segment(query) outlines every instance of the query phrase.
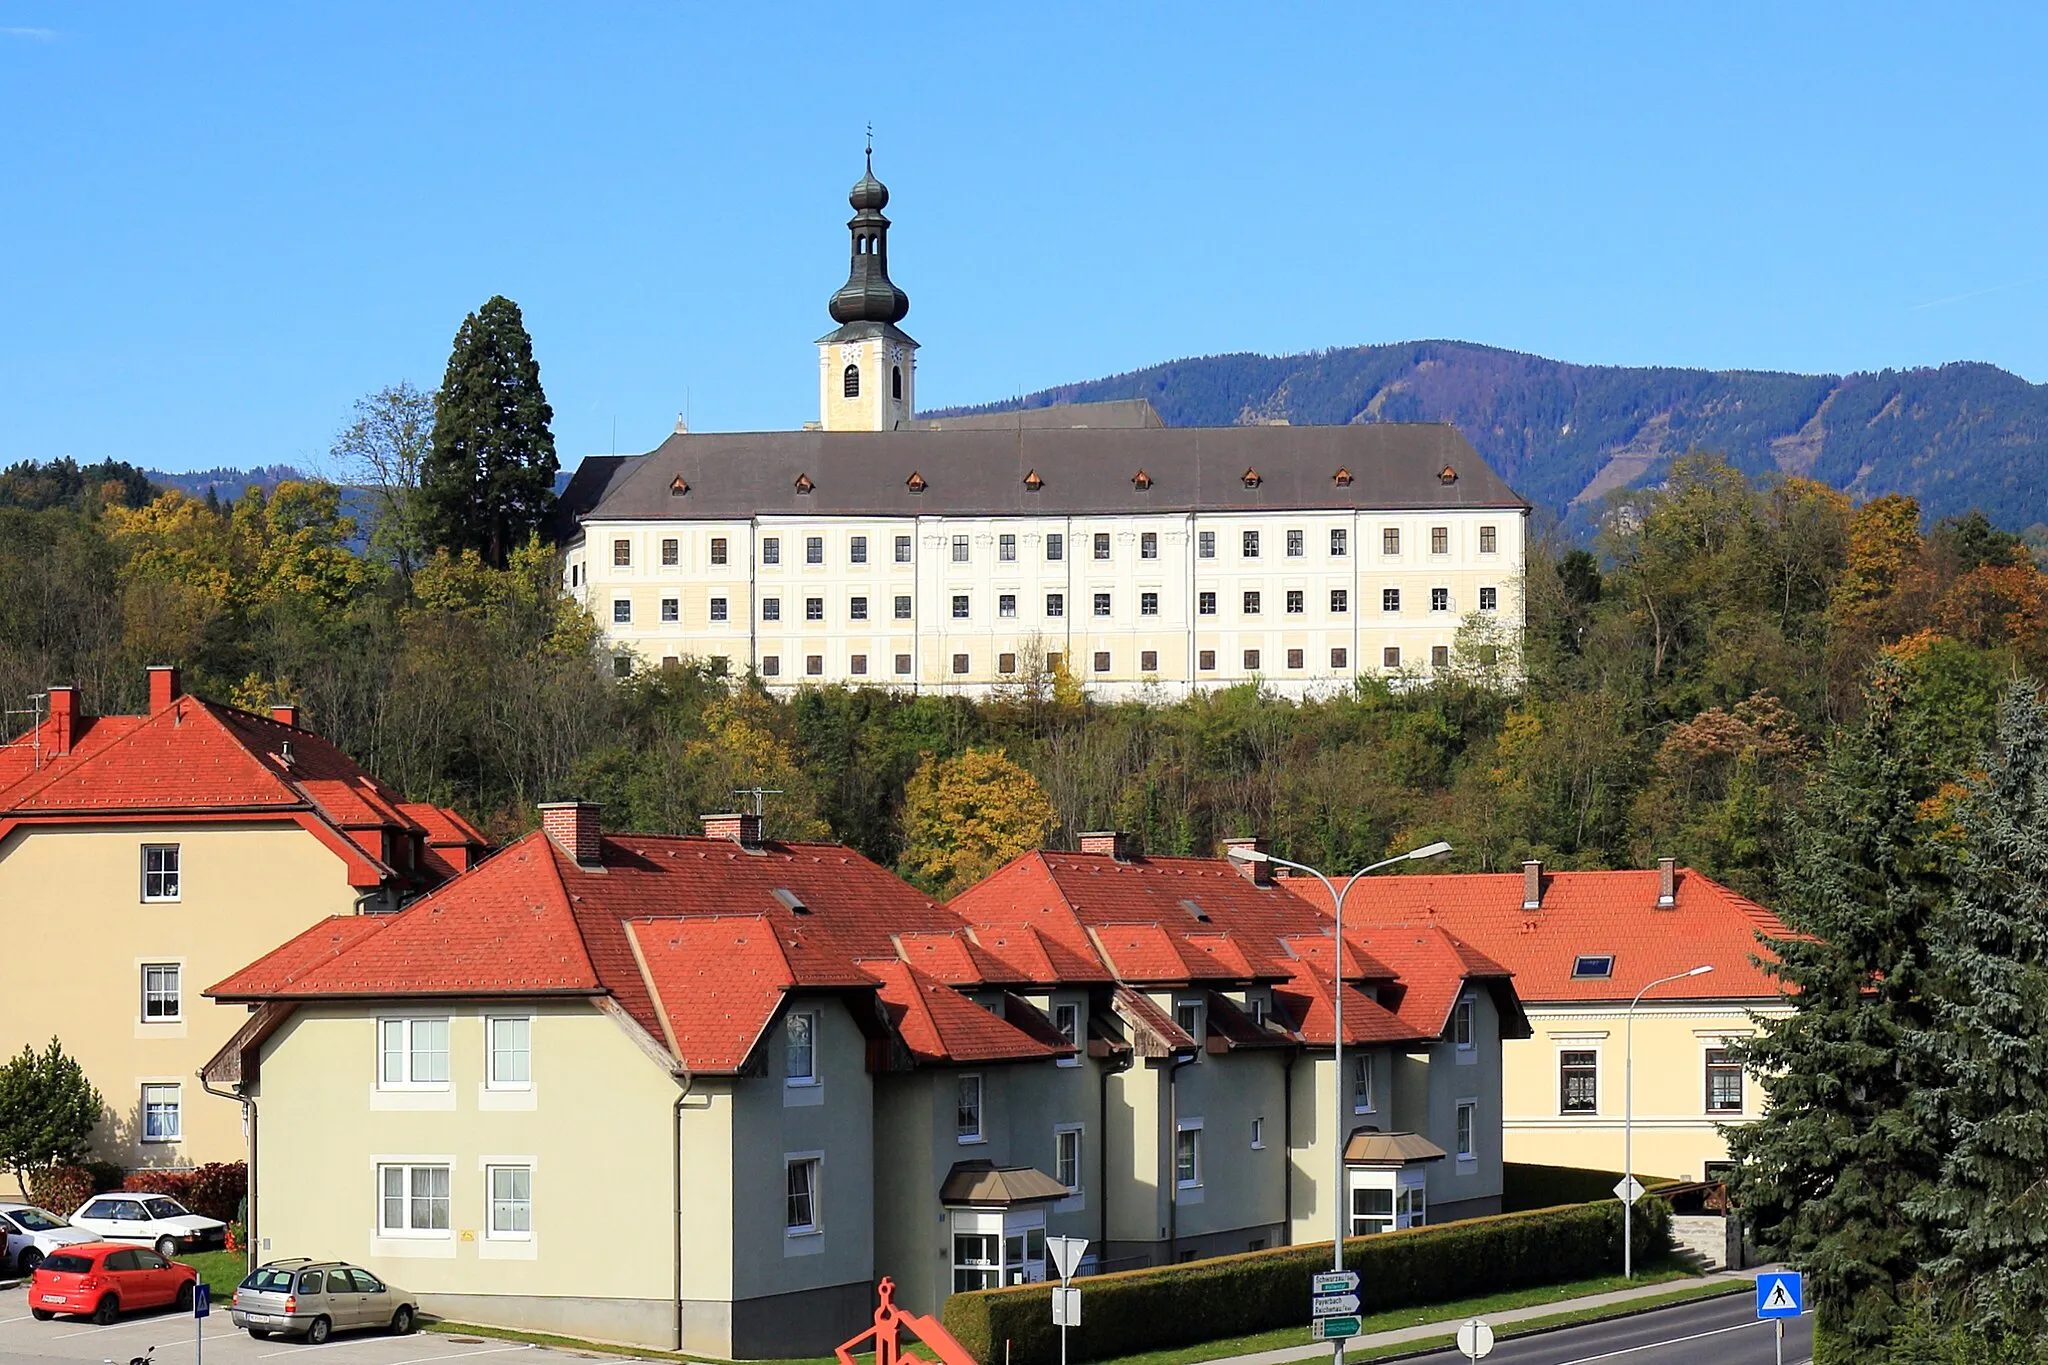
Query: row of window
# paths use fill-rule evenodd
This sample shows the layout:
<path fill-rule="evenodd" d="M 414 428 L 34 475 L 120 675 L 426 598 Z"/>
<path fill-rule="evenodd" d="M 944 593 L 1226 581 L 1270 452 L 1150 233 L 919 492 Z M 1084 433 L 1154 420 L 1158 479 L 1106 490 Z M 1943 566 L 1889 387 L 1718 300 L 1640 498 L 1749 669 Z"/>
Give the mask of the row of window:
<path fill-rule="evenodd" d="M 378 1234 L 385 1237 L 444 1238 L 451 1236 L 452 1167 L 446 1164 L 408 1163 L 377 1166 Z M 486 1165 L 484 1177 L 488 1211 L 484 1233 L 491 1239 L 522 1241 L 532 1239 L 533 1173 L 531 1165 Z"/>
<path fill-rule="evenodd" d="M 1568 1049 L 1559 1052 L 1559 1114 L 1595 1114 L 1599 1112 L 1599 1053 L 1590 1049 Z M 1706 1113 L 1716 1115 L 1741 1115 L 1745 1106 L 1743 1069 L 1726 1048 L 1708 1048 L 1704 1055 L 1704 1107 Z"/>
<path fill-rule="evenodd" d="M 965 677 L 973 672 L 971 653 L 955 651 L 949 658 L 950 674 Z M 1429 648 L 1429 667 L 1435 671 L 1450 668 L 1450 647 L 1438 644 Z M 1019 673 L 1020 655 L 1014 652 L 999 652 L 996 673 L 1007 676 Z M 870 658 L 865 652 L 848 655 L 848 673 L 855 677 L 870 676 Z M 1395 672 L 1404 666 L 1401 646 L 1384 646 L 1380 667 Z M 767 679 L 782 676 L 782 656 L 770 654 L 760 657 L 760 674 Z M 1257 673 L 1263 666 L 1263 650 L 1249 647 L 1241 653 L 1243 671 Z M 804 655 L 803 676 L 820 677 L 825 676 L 825 656 L 818 654 Z M 1093 651 L 1090 666 L 1094 673 L 1113 672 L 1113 651 Z M 1285 667 L 1290 670 L 1306 669 L 1307 651 L 1301 647 L 1284 650 Z M 1350 668 L 1349 649 L 1341 646 L 1329 649 L 1329 668 L 1340 671 Z M 1153 673 L 1159 672 L 1159 651 L 1140 650 L 1138 672 Z M 1218 665 L 1218 652 L 1212 648 L 1197 651 L 1197 671 L 1215 671 Z M 893 674 L 909 677 L 913 670 L 913 655 L 899 652 L 893 656 Z M 1047 672 L 1056 672 L 1066 663 L 1064 654 L 1050 651 L 1044 657 Z"/>
<path fill-rule="evenodd" d="M 972 594 L 951 594 L 950 605 L 951 620 L 972 620 Z M 1114 615 L 1112 591 L 1098 591 L 1091 594 L 1092 616 L 1105 619 Z M 856 594 L 848 598 L 848 620 L 857 622 L 870 620 L 870 598 Z M 1242 616 L 1263 615 L 1263 590 L 1244 590 L 1240 602 Z M 1430 612 L 1447 613 L 1453 608 L 1450 588 L 1438 587 L 1429 589 Z M 1161 594 L 1154 589 L 1139 592 L 1139 616 L 1158 617 Z M 1054 592 L 1044 595 L 1044 618 L 1064 619 L 1066 594 Z M 709 621 L 720 624 L 730 620 L 729 599 L 721 595 L 709 598 Z M 1306 590 L 1290 589 L 1284 592 L 1285 614 L 1306 614 Z M 1018 617 L 1018 593 L 997 594 L 997 615 L 1001 620 Z M 784 617 L 781 597 L 762 597 L 761 608 L 763 622 L 780 622 Z M 619 597 L 612 601 L 612 621 L 619 625 L 632 624 L 632 599 Z M 805 621 L 821 622 L 826 619 L 825 598 L 806 597 L 803 608 Z M 912 595 L 894 595 L 891 613 L 896 620 L 912 620 L 914 603 Z M 666 625 L 680 622 L 680 598 L 660 598 L 660 620 Z M 1400 613 L 1403 600 L 1401 588 L 1384 588 L 1381 593 L 1382 613 Z M 1329 612 L 1347 615 L 1350 605 L 1349 589 L 1329 589 Z M 1198 615 L 1218 615 L 1218 593 L 1204 590 L 1197 595 Z M 1479 588 L 1479 611 L 1492 612 L 1499 608 L 1496 587 Z"/>
<path fill-rule="evenodd" d="M 450 1087 L 450 1019 L 446 1017 L 381 1018 L 378 1022 L 378 1088 L 386 1090 L 442 1090 Z M 531 1016 L 489 1017 L 486 1021 L 486 1086 L 495 1089 L 522 1090 L 531 1087 Z"/>
<path fill-rule="evenodd" d="M 870 563 L 870 537 L 856 533 L 847 538 L 848 563 L 861 566 Z M 973 535 L 956 533 L 950 537 L 950 563 L 972 563 Z M 774 566 L 783 563 L 781 536 L 762 536 L 759 541 L 761 565 Z M 1112 560 L 1112 532 L 1093 532 L 1087 542 L 1094 561 Z M 803 564 L 825 564 L 825 537 L 814 535 L 803 537 Z M 1244 529 L 1239 540 L 1240 558 L 1262 559 L 1262 532 Z M 995 537 L 997 562 L 1018 561 L 1018 535 L 1004 532 Z M 1292 528 L 1284 532 L 1284 555 L 1289 558 L 1305 558 L 1306 532 Z M 1055 562 L 1065 560 L 1066 535 L 1056 532 L 1043 536 L 1044 559 Z M 722 567 L 730 562 L 730 541 L 719 535 L 709 539 L 709 564 Z M 1341 559 L 1349 555 L 1348 528 L 1329 529 L 1328 556 Z M 1140 560 L 1159 559 L 1159 534 L 1153 530 L 1137 534 Z M 680 566 L 680 538 L 669 537 L 660 541 L 660 564 L 665 567 Z M 893 563 L 912 563 L 914 538 L 907 534 L 893 537 Z M 613 541 L 613 567 L 632 567 L 632 540 L 619 538 Z M 1202 559 L 1217 558 L 1217 532 L 1197 532 L 1197 556 Z M 1398 556 L 1401 552 L 1401 529 L 1390 527 L 1381 531 L 1383 556 Z M 1430 554 L 1449 554 L 1449 527 L 1430 527 Z M 1497 553 L 1497 528 L 1488 524 L 1479 528 L 1479 553 Z"/>

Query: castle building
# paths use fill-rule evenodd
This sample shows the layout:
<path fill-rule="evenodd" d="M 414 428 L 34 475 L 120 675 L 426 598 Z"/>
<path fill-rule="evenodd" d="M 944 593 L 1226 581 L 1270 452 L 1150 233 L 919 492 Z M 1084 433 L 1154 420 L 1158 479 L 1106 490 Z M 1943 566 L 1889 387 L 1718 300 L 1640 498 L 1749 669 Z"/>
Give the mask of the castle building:
<path fill-rule="evenodd" d="M 566 492 L 566 587 L 598 617 L 619 674 L 697 657 L 780 690 L 828 683 L 986 694 L 1068 673 L 1099 696 L 1166 696 L 1256 680 L 1290 696 L 1335 689 L 1362 675 L 1412 678 L 1467 664 L 1513 668 L 1492 650 L 1520 638 L 1526 505 L 1450 425 L 1370 422 L 1337 427 L 1168 428 L 1142 399 L 930 420 L 914 413 L 917 342 L 900 328 L 910 300 L 888 275 L 888 191 L 869 170 L 850 192 L 851 272 L 828 306 L 837 327 L 819 340 L 820 421 L 796 432 L 676 433 L 644 456 L 586 458 Z"/>

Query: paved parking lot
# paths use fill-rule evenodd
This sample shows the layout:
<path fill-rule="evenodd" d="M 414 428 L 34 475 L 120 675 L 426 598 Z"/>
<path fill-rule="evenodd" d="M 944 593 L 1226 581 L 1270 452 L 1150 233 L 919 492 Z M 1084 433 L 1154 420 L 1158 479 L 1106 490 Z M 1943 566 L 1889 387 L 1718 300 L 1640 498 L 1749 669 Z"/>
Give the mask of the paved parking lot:
<path fill-rule="evenodd" d="M 204 1320 L 203 1365 L 291 1365 L 295 1358 L 319 1357 L 318 1365 L 436 1365 L 440 1362 L 475 1359 L 478 1365 L 501 1365 L 491 1357 L 520 1356 L 520 1365 L 563 1365 L 595 1358 L 581 1352 L 562 1352 L 501 1341 L 423 1332 L 397 1338 L 376 1332 L 341 1333 L 320 1348 L 285 1339 L 258 1341 L 233 1327 L 224 1303 L 216 1302 L 214 1313 Z M 170 1310 L 136 1313 L 107 1328 L 94 1327 L 88 1320 L 60 1317 L 44 1323 L 31 1318 L 23 1288 L 0 1291 L 0 1365 L 23 1365 L 34 1360 L 124 1364 L 154 1345 L 156 1365 L 198 1365 L 193 1317 Z"/>

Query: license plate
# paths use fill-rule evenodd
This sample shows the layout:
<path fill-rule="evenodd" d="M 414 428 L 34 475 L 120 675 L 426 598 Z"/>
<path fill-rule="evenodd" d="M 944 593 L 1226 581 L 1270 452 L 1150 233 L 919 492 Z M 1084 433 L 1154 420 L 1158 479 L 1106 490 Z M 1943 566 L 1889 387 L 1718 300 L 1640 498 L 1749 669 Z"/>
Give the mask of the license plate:
<path fill-rule="evenodd" d="M 45 1303 L 63 1303 L 67 1301 L 65 1295 L 46 1294 L 42 1297 Z"/>

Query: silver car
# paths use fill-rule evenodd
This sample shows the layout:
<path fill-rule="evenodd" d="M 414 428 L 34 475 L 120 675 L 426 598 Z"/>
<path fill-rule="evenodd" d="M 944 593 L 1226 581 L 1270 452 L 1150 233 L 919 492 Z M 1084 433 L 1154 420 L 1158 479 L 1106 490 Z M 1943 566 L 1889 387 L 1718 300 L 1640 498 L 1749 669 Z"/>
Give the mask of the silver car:
<path fill-rule="evenodd" d="M 314 1346 L 325 1342 L 333 1331 L 364 1327 L 380 1327 L 397 1336 L 413 1332 L 418 1310 L 415 1298 L 363 1269 L 344 1263 L 298 1259 L 268 1263 L 254 1271 L 238 1286 L 231 1304 L 231 1321 L 259 1340 L 278 1334 L 301 1334 Z"/>

